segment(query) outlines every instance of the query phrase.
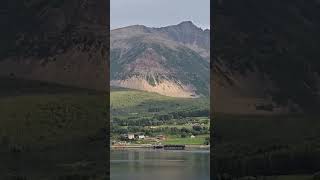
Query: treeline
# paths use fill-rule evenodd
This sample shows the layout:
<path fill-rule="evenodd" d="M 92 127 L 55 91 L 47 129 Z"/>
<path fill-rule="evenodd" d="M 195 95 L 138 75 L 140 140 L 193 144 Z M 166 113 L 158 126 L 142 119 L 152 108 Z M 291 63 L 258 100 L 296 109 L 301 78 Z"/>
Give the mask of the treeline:
<path fill-rule="evenodd" d="M 137 116 L 130 116 L 125 118 L 121 118 L 116 116 L 112 118 L 111 129 L 111 133 L 116 135 L 138 132 L 142 132 L 146 135 L 151 137 L 160 134 L 172 135 L 176 135 L 182 137 L 189 137 L 192 135 L 198 135 L 209 134 L 209 127 L 206 126 L 209 124 L 209 119 L 205 120 L 200 120 L 193 117 L 209 117 L 209 109 L 195 109 L 193 110 L 183 110 L 175 112 L 171 112 L 159 114 L 155 113 L 153 114 L 149 114 L 150 117 L 144 117 L 143 115 Z M 190 129 L 185 127 L 179 128 L 173 126 L 185 125 L 190 123 L 194 123 Z M 156 108 L 151 108 L 147 111 L 152 112 L 157 112 L 160 110 Z M 170 126 L 174 127 L 160 127 L 164 125 Z M 146 127 L 154 127 L 152 128 L 144 128 Z"/>
<path fill-rule="evenodd" d="M 170 125 L 171 124 L 181 125 L 190 122 L 192 117 L 209 117 L 209 111 L 208 109 L 205 109 L 201 110 L 197 110 L 187 111 L 189 110 L 175 112 L 171 112 L 167 114 L 156 114 L 151 117 L 129 117 L 126 119 L 121 119 L 117 117 L 112 118 L 113 123 L 114 123 L 120 126 L 158 126 L 166 124 Z"/>
<path fill-rule="evenodd" d="M 118 125 L 121 126 L 142 126 L 140 127 L 147 126 L 157 126 L 162 125 L 165 123 L 162 121 L 160 121 L 156 119 L 152 118 L 143 117 L 141 118 L 131 119 L 129 118 L 127 119 L 113 118 L 113 123 Z"/>
<path fill-rule="evenodd" d="M 177 118 L 194 117 L 209 117 L 210 112 L 209 109 L 201 109 L 199 110 L 189 110 L 191 111 L 186 110 L 182 111 L 174 112 L 169 113 L 170 116 L 171 114 L 173 118 Z"/>
<path fill-rule="evenodd" d="M 113 124 L 115 124 L 121 126 L 142 126 L 140 127 L 148 126 L 152 126 L 171 125 L 183 125 L 193 121 L 193 119 L 191 118 L 174 119 L 166 120 L 160 120 L 153 118 L 149 118 L 143 117 L 145 118 L 129 119 L 131 120 L 126 119 L 122 119 L 116 118 L 113 119 Z M 207 120 L 202 122 L 205 124 L 209 124 L 209 120 Z"/>

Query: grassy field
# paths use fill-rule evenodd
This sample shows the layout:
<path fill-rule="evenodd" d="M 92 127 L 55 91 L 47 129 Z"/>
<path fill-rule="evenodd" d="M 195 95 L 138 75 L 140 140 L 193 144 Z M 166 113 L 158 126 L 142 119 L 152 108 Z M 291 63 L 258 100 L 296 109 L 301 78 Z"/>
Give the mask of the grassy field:
<path fill-rule="evenodd" d="M 83 137 L 97 134 L 100 130 L 104 128 L 105 124 L 106 111 L 105 110 L 106 106 L 101 99 L 101 95 L 90 95 L 81 93 L 77 94 L 75 93 L 71 94 L 50 95 L 26 95 L 10 97 L 0 98 L 0 112 L 1 116 L 0 127 L 0 137 L 2 137 L 2 141 L 9 141 L 6 143 L 15 144 L 27 145 L 29 146 L 35 144 L 56 144 L 60 142 L 66 141 L 75 137 Z"/>
<path fill-rule="evenodd" d="M 141 112 L 146 112 L 150 108 L 158 108 L 162 111 L 168 111 L 166 112 L 173 111 L 186 110 L 195 108 L 198 109 L 209 109 L 209 98 L 198 98 L 194 99 L 188 98 L 177 98 L 160 95 L 156 93 L 152 93 L 136 90 L 132 90 L 120 88 L 111 88 L 110 100 L 111 110 L 115 110 L 120 109 L 126 112 L 136 113 Z"/>
<path fill-rule="evenodd" d="M 201 135 L 197 136 L 193 138 L 189 137 L 183 138 L 179 137 L 169 136 L 163 143 L 163 144 L 167 144 L 184 145 L 201 145 L 205 144 L 206 140 L 206 138 L 208 138 L 211 136 L 209 135 Z"/>

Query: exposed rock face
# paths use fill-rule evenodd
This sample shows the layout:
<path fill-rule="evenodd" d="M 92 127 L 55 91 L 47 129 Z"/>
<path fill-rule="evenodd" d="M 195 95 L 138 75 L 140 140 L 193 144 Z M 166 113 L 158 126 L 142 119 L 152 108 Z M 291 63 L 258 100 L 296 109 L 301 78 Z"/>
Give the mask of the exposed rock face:
<path fill-rule="evenodd" d="M 238 71 L 231 70 L 230 68 L 218 60 L 215 60 L 214 68 L 212 74 L 212 82 L 213 93 L 212 100 L 215 113 L 216 112 L 222 113 L 241 114 L 276 114 L 289 113 L 290 111 L 289 107 L 280 105 L 272 98 L 271 92 L 275 89 L 273 81 L 267 76 L 256 69 L 252 70 L 247 70 L 245 74 L 243 74 Z M 295 109 L 299 111 L 299 108 Z"/>
<path fill-rule="evenodd" d="M 191 98 L 209 95 L 209 43 L 209 30 L 203 30 L 197 27 L 191 22 L 183 22 L 177 25 L 160 28 L 150 28 L 140 25 L 136 25 L 123 28 L 117 29 L 111 31 L 111 85 L 116 86 L 136 89 L 159 93 L 164 95 L 178 97 L 187 97 Z"/>
<path fill-rule="evenodd" d="M 1 21 L 4 23 L 1 35 L 4 40 L 0 46 L 5 48 L 0 53 L 0 75 L 5 76 L 13 75 L 20 78 L 53 82 L 68 85 L 86 88 L 104 90 L 108 81 L 108 46 L 109 30 L 107 16 L 108 2 L 103 0 L 62 0 L 58 1 L 54 0 L 37 0 L 25 1 L 11 0 L 4 3 L 8 6 L 4 6 L 0 18 L 11 20 L 9 21 Z"/>
<path fill-rule="evenodd" d="M 207 30 L 202 30 L 201 28 L 197 27 L 190 21 L 186 21 L 177 25 L 160 28 L 159 31 L 165 33 L 173 40 L 182 43 L 192 49 L 199 53 L 204 57 L 206 57 L 209 61 L 210 57 L 210 30 L 206 29 Z"/>
<path fill-rule="evenodd" d="M 180 83 L 177 86 L 177 82 L 170 81 L 168 80 L 164 80 L 160 83 L 155 86 L 150 85 L 148 81 L 146 79 L 133 77 L 128 79 L 122 80 L 111 80 L 111 86 L 128 88 L 142 90 L 150 92 L 154 92 L 158 93 L 162 95 L 175 97 L 186 98 L 195 98 L 199 96 L 194 93 L 194 88 L 186 86 Z"/>
<path fill-rule="evenodd" d="M 319 82 L 320 64 L 317 58 L 320 56 L 319 46 L 320 38 L 319 34 L 320 24 L 317 19 L 320 17 L 320 7 L 317 1 L 294 0 L 292 1 L 277 1 L 275 0 L 265 1 L 243 0 L 245 1 L 228 0 L 214 1 L 215 12 L 216 14 L 213 19 L 215 36 L 213 44 L 214 59 L 215 59 L 212 83 L 214 90 L 214 103 L 216 111 L 228 112 L 232 113 L 241 109 L 245 113 L 254 112 L 255 113 L 264 112 L 269 113 L 279 112 L 275 109 L 272 111 L 260 111 L 259 104 L 278 106 L 282 112 L 309 111 L 315 111 L 318 109 L 320 100 L 319 95 Z M 228 103 L 234 108 L 226 107 Z"/>

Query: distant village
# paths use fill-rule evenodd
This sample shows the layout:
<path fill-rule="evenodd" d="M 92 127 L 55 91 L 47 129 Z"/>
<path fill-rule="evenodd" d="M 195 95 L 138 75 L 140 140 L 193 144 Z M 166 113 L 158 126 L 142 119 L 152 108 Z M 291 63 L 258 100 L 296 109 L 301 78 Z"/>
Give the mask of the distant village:
<path fill-rule="evenodd" d="M 119 140 L 114 140 L 112 141 L 112 145 L 130 144 L 134 142 L 135 144 L 138 141 L 149 142 L 147 143 L 156 144 L 161 144 L 161 142 L 166 140 L 167 137 L 164 135 L 158 135 L 155 137 L 146 136 L 144 133 L 130 133 L 126 134 L 121 134 Z M 193 135 L 191 135 L 190 138 L 195 138 L 195 136 Z"/>
<path fill-rule="evenodd" d="M 125 144 L 135 142 L 140 140 L 141 141 L 145 141 L 151 143 L 160 143 L 162 141 L 166 140 L 166 136 L 164 135 L 158 135 L 155 137 L 151 137 L 147 136 L 143 133 L 130 133 L 126 134 L 121 134 L 120 137 L 120 141 L 115 141 L 117 140 L 112 141 L 112 144 Z"/>

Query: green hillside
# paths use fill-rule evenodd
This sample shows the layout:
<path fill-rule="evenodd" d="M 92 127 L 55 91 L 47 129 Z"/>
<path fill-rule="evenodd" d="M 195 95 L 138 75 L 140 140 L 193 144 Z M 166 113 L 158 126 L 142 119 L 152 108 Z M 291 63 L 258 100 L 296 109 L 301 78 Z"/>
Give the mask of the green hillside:
<path fill-rule="evenodd" d="M 105 116 L 103 108 L 106 107 L 100 99 L 101 97 L 95 95 L 81 94 L 67 94 L 51 95 L 25 95 L 13 97 L 0 98 L 0 112 L 1 116 L 0 127 L 0 135 L 2 135 L 2 139 L 8 139 L 8 143 L 13 144 L 22 144 L 27 146 L 56 144 L 63 143 L 76 137 L 79 138 L 94 135 L 104 126 L 104 116 Z"/>
<path fill-rule="evenodd" d="M 203 144 L 209 136 L 209 124 L 210 126 L 209 117 L 209 99 L 205 98 L 177 98 L 164 96 L 154 93 L 128 89 L 118 88 L 113 88 L 111 91 L 110 103 L 111 107 L 111 119 L 112 123 L 111 128 L 111 135 L 113 139 L 119 139 L 119 135 L 129 133 L 143 133 L 151 137 L 155 137 L 157 135 L 165 135 L 169 137 L 164 143 L 171 144 Z M 199 135 L 194 139 L 189 139 L 190 135 Z M 200 127 L 194 127 L 196 124 L 201 124 Z"/>
<path fill-rule="evenodd" d="M 166 111 L 173 111 L 190 109 L 194 108 L 198 109 L 209 110 L 209 98 L 179 98 L 171 97 L 160 95 L 156 93 L 142 91 L 122 88 L 111 88 L 110 104 L 112 109 L 118 109 L 125 108 L 127 111 L 144 110 L 148 107 L 151 108 L 161 108 Z M 133 108 L 131 109 L 126 109 L 128 108 Z"/>
<path fill-rule="evenodd" d="M 26 80 L 11 78 L 0 78 L 2 86 L 0 93 L 0 148 L 2 163 L 0 163 L 0 172 L 7 172 L 0 175 L 0 179 L 4 179 L 8 176 L 14 178 L 20 178 L 19 174 L 23 174 L 26 179 L 42 179 L 50 177 L 59 177 L 63 178 L 69 176 L 71 171 L 76 175 L 80 177 L 92 174 L 98 176 L 105 174 L 104 163 L 104 159 L 100 157 L 105 154 L 106 125 L 107 109 L 105 97 L 105 92 L 100 92 L 63 86 L 44 82 Z M 79 164 L 84 168 L 79 169 Z"/>

